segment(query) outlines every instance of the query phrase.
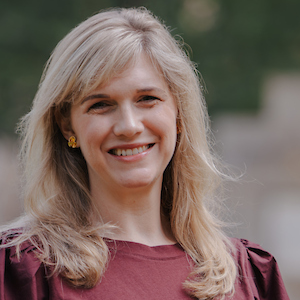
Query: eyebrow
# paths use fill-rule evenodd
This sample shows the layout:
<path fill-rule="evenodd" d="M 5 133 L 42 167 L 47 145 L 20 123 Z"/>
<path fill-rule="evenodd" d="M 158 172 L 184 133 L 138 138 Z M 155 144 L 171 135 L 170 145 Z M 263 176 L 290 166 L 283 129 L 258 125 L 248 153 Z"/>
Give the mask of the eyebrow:
<path fill-rule="evenodd" d="M 81 101 L 81 104 L 85 103 L 87 101 L 94 99 L 108 99 L 111 97 L 107 94 L 95 94 L 88 96 Z M 163 96 L 167 96 L 167 93 L 162 89 L 155 87 L 145 87 L 147 88 L 138 89 L 137 88 L 136 93 L 142 93 L 146 92 L 157 91 L 163 94 L 165 95 Z"/>
<path fill-rule="evenodd" d="M 106 94 L 95 94 L 88 96 L 81 101 L 81 104 L 85 103 L 87 101 L 98 98 L 99 99 L 104 98 L 108 99 L 106 98 L 110 98 L 110 96 Z"/>
<path fill-rule="evenodd" d="M 147 92 L 151 91 L 150 92 L 152 91 L 156 91 L 161 93 L 165 95 L 163 96 L 167 96 L 167 94 L 163 89 L 155 87 L 145 87 L 147 88 L 137 89 L 136 92 L 139 93 Z"/>

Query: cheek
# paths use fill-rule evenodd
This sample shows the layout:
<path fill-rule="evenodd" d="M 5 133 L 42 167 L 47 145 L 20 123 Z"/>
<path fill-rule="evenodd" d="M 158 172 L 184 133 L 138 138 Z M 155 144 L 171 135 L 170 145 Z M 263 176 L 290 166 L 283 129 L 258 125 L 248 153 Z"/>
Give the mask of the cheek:
<path fill-rule="evenodd" d="M 172 109 L 173 110 L 168 110 L 159 115 L 158 117 L 153 123 L 156 127 L 158 132 L 160 132 L 160 135 L 165 138 L 167 143 L 172 147 L 174 146 L 175 147 L 177 136 L 176 119 L 177 115 L 175 111 Z"/>
<path fill-rule="evenodd" d="M 78 123 L 76 127 L 74 130 L 77 135 L 78 139 L 78 144 L 84 155 L 84 152 L 91 151 L 90 148 L 94 146 L 92 145 L 98 144 L 98 148 L 104 138 L 105 132 L 103 124 L 101 124 L 96 118 L 94 119 L 87 119 L 89 120 L 82 119 L 82 122 Z"/>

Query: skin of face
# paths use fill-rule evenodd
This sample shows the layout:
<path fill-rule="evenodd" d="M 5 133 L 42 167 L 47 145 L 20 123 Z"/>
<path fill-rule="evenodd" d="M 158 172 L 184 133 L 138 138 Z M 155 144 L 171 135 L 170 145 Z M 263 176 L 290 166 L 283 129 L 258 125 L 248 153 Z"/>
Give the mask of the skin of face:
<path fill-rule="evenodd" d="M 163 173 L 173 155 L 177 138 L 176 128 L 177 106 L 168 86 L 161 73 L 157 71 L 145 55 L 141 55 L 133 65 L 123 71 L 103 86 L 97 88 L 71 108 L 71 129 L 62 131 L 67 139 L 72 135 L 76 136 L 77 142 L 87 163 L 91 193 L 95 190 L 107 191 L 112 193 L 123 190 L 148 189 L 155 186 L 161 188 Z"/>

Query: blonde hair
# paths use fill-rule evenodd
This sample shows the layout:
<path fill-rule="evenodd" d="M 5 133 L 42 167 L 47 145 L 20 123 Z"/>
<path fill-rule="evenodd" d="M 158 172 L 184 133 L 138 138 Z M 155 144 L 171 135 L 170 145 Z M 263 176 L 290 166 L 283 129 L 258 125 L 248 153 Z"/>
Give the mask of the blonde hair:
<path fill-rule="evenodd" d="M 183 43 L 174 39 L 164 25 L 145 8 L 135 9 L 115 9 L 101 12 L 86 20 L 68 34 L 57 46 L 47 64 L 31 110 L 22 120 L 23 143 L 21 157 L 24 162 L 25 186 L 24 195 L 27 220 L 23 234 L 12 242 L 18 245 L 27 238 L 39 248 L 38 256 L 45 264 L 54 266 L 54 271 L 59 273 L 75 286 L 93 287 L 102 276 L 108 260 L 108 249 L 101 236 L 110 227 L 106 224 L 93 224 L 90 217 L 93 211 L 89 191 L 89 181 L 86 163 L 79 149 L 69 149 L 57 123 L 58 118 L 69 118 L 71 104 L 78 101 L 96 87 L 108 81 L 134 61 L 142 53 L 146 54 L 153 64 L 163 75 L 177 103 L 181 132 L 178 136 L 176 151 L 164 173 L 162 192 L 162 206 L 170 221 L 172 231 L 176 239 L 195 262 L 194 271 L 184 284 L 187 291 L 192 295 L 200 299 L 209 299 L 233 292 L 236 275 L 236 267 L 232 257 L 230 243 L 222 232 L 220 224 L 210 210 L 211 203 L 215 202 L 213 194 L 222 178 L 211 150 L 209 122 L 197 72 L 183 48 Z"/>

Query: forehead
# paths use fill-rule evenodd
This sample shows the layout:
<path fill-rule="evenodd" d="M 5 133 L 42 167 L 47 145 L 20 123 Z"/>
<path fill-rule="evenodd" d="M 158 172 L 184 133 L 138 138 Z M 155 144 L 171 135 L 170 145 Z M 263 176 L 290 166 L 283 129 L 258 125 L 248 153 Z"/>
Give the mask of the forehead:
<path fill-rule="evenodd" d="M 121 88 L 121 87 L 125 89 L 129 88 L 133 88 L 139 90 L 144 90 L 148 89 L 153 88 L 164 90 L 169 93 L 170 91 L 168 85 L 165 80 L 162 74 L 146 55 L 142 54 L 125 68 L 117 74 L 113 76 L 108 80 L 98 85 L 96 89 L 107 90 L 112 89 L 112 90 Z"/>

